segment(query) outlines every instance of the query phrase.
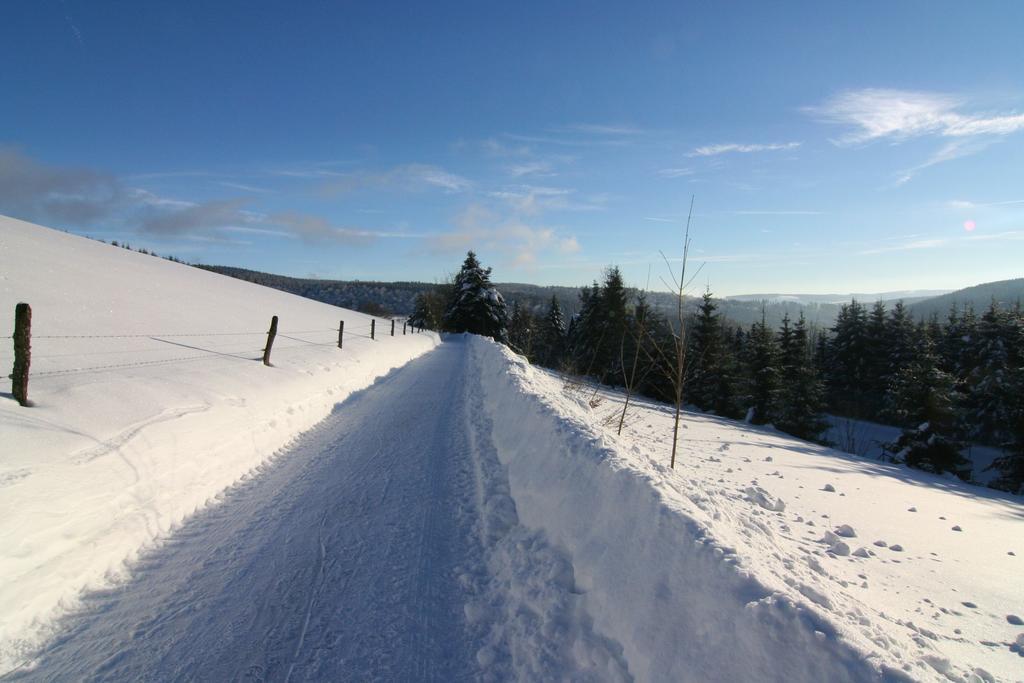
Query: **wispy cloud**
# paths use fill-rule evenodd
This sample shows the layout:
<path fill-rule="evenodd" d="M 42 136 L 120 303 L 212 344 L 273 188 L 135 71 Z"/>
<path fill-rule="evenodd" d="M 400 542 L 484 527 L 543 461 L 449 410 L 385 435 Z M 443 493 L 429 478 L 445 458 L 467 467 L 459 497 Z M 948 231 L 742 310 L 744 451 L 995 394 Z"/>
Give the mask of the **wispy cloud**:
<path fill-rule="evenodd" d="M 275 191 L 266 188 L 228 181 L 220 181 L 218 184 L 223 187 L 239 190 L 252 193 L 271 193 Z"/>
<path fill-rule="evenodd" d="M 863 89 L 842 92 L 820 105 L 805 108 L 806 112 L 826 122 L 842 125 L 850 129 L 834 141 L 840 145 L 858 144 L 880 139 L 902 140 L 927 135 L 936 135 L 946 137 L 967 137 L 985 135 L 1007 135 L 1024 129 L 1024 114 L 999 114 L 964 111 L 968 103 L 966 98 L 942 93 L 888 89 Z"/>
<path fill-rule="evenodd" d="M 489 196 L 503 201 L 518 213 L 531 216 L 550 210 L 559 211 L 599 211 L 605 209 L 606 197 L 595 195 L 577 198 L 574 189 L 528 185 L 517 185 L 490 192 Z"/>
<path fill-rule="evenodd" d="M 549 177 L 555 175 L 552 164 L 544 161 L 534 161 L 511 165 L 505 168 L 510 175 L 516 178 L 531 176 Z"/>
<path fill-rule="evenodd" d="M 310 244 L 332 244 L 358 246 L 366 246 L 376 241 L 381 236 L 373 232 L 349 227 L 335 226 L 322 217 L 289 212 L 273 215 L 270 222 L 284 227 L 291 233 Z"/>
<path fill-rule="evenodd" d="M 124 189 L 113 175 L 87 168 L 65 167 L 49 165 L 31 158 L 12 148 L 0 147 L 0 213 L 33 220 L 67 222 L 89 224 L 109 216 L 120 207 L 125 198 Z"/>
<path fill-rule="evenodd" d="M 665 178 L 676 178 L 694 175 L 695 171 L 691 168 L 681 167 L 675 167 L 671 168 L 664 168 L 657 171 L 658 175 Z"/>
<path fill-rule="evenodd" d="M 918 239 L 912 239 L 901 243 L 869 248 L 859 251 L 858 255 L 872 255 L 891 252 L 911 251 L 933 249 L 945 247 L 959 247 L 978 242 L 1005 241 L 1014 242 L 1024 240 L 1024 230 L 1012 230 L 995 233 L 974 233 L 957 236 L 953 236 Z"/>
<path fill-rule="evenodd" d="M 729 212 L 735 215 L 822 215 L 823 212 L 819 211 L 805 210 L 737 210 Z"/>
<path fill-rule="evenodd" d="M 1024 199 L 1019 199 L 1015 200 L 1009 200 L 990 202 L 976 202 L 964 200 L 952 200 L 946 203 L 948 207 L 954 209 L 973 209 L 983 207 L 991 207 L 1024 204 Z"/>
<path fill-rule="evenodd" d="M 143 217 L 139 225 L 141 232 L 161 236 L 179 236 L 194 232 L 248 223 L 252 219 L 250 214 L 243 213 L 241 209 L 245 202 L 244 200 L 233 199 L 229 200 L 217 200 L 199 203 L 164 211 L 155 211 Z"/>
<path fill-rule="evenodd" d="M 514 266 L 531 266 L 537 263 L 543 254 L 551 253 L 565 255 L 577 253 L 581 248 L 576 236 L 559 234 L 554 228 L 540 225 L 532 225 L 519 218 L 503 216 L 480 204 L 470 204 L 456 218 L 454 228 L 450 231 L 428 237 L 428 245 L 432 250 L 444 253 L 473 248 L 479 250 L 499 253 Z"/>
<path fill-rule="evenodd" d="M 794 141 L 794 142 L 760 144 L 745 144 L 731 143 L 710 145 L 699 147 L 690 152 L 687 156 L 694 157 L 701 157 L 714 156 L 729 153 L 751 153 L 769 151 L 778 151 L 791 150 L 800 147 L 802 143 Z"/>
<path fill-rule="evenodd" d="M 625 135 L 573 135 L 569 134 L 557 135 L 530 135 L 506 133 L 505 138 L 516 142 L 537 145 L 549 145 L 565 147 L 617 147 L 631 144 L 631 136 Z M 572 131 L 563 131 L 568 134 Z"/>
<path fill-rule="evenodd" d="M 936 165 L 974 154 L 991 145 L 991 140 L 956 139 L 946 143 L 923 162 L 899 172 L 895 185 L 901 185 L 910 181 L 921 171 Z"/>
<path fill-rule="evenodd" d="M 645 133 L 643 129 L 627 124 L 609 124 L 577 123 L 559 128 L 553 129 L 557 131 L 567 131 L 580 133 L 589 135 L 608 136 L 632 136 L 641 135 Z"/>
<path fill-rule="evenodd" d="M 387 189 L 405 191 L 419 191 L 427 189 L 439 189 L 447 193 L 459 193 L 471 188 L 474 184 L 468 179 L 435 166 L 424 164 L 405 164 L 380 172 L 363 171 L 343 174 L 323 186 L 323 191 L 329 194 L 346 193 L 363 189 Z"/>

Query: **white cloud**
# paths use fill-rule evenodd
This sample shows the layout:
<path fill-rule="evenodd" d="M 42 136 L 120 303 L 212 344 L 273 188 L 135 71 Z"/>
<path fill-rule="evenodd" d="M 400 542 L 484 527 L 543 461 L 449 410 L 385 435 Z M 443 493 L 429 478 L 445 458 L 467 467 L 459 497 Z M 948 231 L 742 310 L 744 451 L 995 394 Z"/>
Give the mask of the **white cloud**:
<path fill-rule="evenodd" d="M 553 172 L 551 163 L 540 161 L 511 165 L 507 167 L 508 173 L 517 178 L 527 176 L 552 176 L 557 175 Z"/>
<path fill-rule="evenodd" d="M 728 153 L 750 153 L 766 151 L 779 151 L 795 149 L 801 146 L 802 142 L 787 142 L 785 143 L 751 144 L 743 144 L 733 143 L 709 145 L 696 148 L 687 156 L 694 157 L 700 157 L 713 156 Z"/>
<path fill-rule="evenodd" d="M 965 98 L 941 93 L 887 89 L 863 89 L 842 92 L 821 105 L 804 108 L 807 112 L 827 122 L 843 125 L 851 129 L 836 140 L 836 144 L 858 144 L 886 138 L 900 140 L 927 135 L 950 137 L 967 137 L 983 135 L 1006 135 L 1024 129 L 1024 114 L 1004 114 L 964 113 L 963 109 L 967 103 Z"/>
<path fill-rule="evenodd" d="M 459 193 L 469 189 L 474 185 L 470 180 L 432 165 L 414 163 L 401 165 L 385 171 L 377 172 L 362 171 L 342 174 L 322 187 L 327 194 L 345 193 L 365 189 L 393 189 L 403 191 L 420 191 L 428 189 L 440 189 L 447 193 Z"/>
<path fill-rule="evenodd" d="M 554 229 L 546 226 L 532 225 L 519 218 L 502 216 L 479 204 L 471 204 L 456 217 L 454 229 L 448 232 L 432 235 L 427 242 L 434 251 L 446 252 L 459 251 L 472 248 L 480 252 L 498 253 L 515 266 L 534 265 L 545 253 L 570 254 L 578 252 L 581 247 L 576 237 L 559 235 Z"/>
<path fill-rule="evenodd" d="M 738 210 L 730 212 L 735 215 L 820 215 L 824 212 L 819 211 L 805 210 Z"/>
<path fill-rule="evenodd" d="M 975 202 L 964 200 L 952 200 L 946 203 L 948 207 L 954 209 L 973 209 L 981 207 L 989 207 L 1015 205 L 1020 204 L 1024 204 L 1024 199 L 1010 200 L 991 202 Z"/>
<path fill-rule="evenodd" d="M 492 197 L 502 200 L 518 213 L 531 216 L 550 210 L 577 211 L 589 211 L 604 210 L 606 198 L 601 196 L 591 196 L 578 200 L 574 198 L 575 191 L 571 189 L 529 185 L 519 185 L 488 193 Z"/>
<path fill-rule="evenodd" d="M 922 163 L 900 172 L 895 185 L 901 185 L 909 181 L 922 170 L 941 163 L 970 155 L 980 151 L 992 143 L 987 140 L 956 139 L 946 143 Z"/>
<path fill-rule="evenodd" d="M 693 175 L 696 172 L 690 168 L 676 167 L 678 168 L 665 168 L 661 169 L 657 172 L 659 176 L 667 178 L 675 178 Z"/>
<path fill-rule="evenodd" d="M 637 127 L 626 124 L 603 124 L 579 123 L 564 127 L 564 130 L 586 134 L 593 135 L 632 136 L 643 134 L 645 131 Z"/>

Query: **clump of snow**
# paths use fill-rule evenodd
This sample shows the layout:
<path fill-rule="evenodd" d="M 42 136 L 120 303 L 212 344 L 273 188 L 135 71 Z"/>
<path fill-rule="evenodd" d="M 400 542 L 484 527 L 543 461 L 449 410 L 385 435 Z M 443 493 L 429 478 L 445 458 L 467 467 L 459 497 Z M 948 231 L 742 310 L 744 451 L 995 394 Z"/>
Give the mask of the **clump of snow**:
<path fill-rule="evenodd" d="M 857 536 L 856 532 L 849 524 L 844 524 L 838 527 L 837 527 L 835 531 L 836 535 L 847 538 L 853 538 Z"/>
<path fill-rule="evenodd" d="M 822 489 L 823 491 L 828 492 L 836 492 L 836 491 L 835 487 L 831 484 L 830 483 L 825 485 Z"/>
<path fill-rule="evenodd" d="M 755 504 L 767 510 L 778 512 L 784 511 L 786 506 L 784 501 L 775 497 L 764 489 L 758 486 L 750 486 L 745 489 L 748 498 Z"/>

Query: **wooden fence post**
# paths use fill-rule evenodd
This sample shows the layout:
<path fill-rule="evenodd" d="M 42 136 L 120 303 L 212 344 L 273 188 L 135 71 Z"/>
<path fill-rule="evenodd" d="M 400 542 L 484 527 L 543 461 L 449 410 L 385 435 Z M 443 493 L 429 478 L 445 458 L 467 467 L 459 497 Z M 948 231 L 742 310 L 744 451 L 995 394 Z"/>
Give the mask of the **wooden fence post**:
<path fill-rule="evenodd" d="M 273 315 L 270 328 L 268 332 L 268 337 L 263 356 L 263 364 L 267 366 L 271 366 L 270 360 L 272 347 L 277 333 L 278 323 L 278 316 Z"/>
<path fill-rule="evenodd" d="M 339 323 L 338 340 L 338 348 L 341 349 L 343 348 L 344 321 L 342 319 Z"/>
<path fill-rule="evenodd" d="M 406 335 L 407 321 L 403 321 L 403 325 L 402 332 L 403 336 Z"/>
<path fill-rule="evenodd" d="M 390 336 L 395 336 L 395 320 L 391 318 L 391 327 Z"/>
<path fill-rule="evenodd" d="M 12 394 L 21 406 L 30 406 L 31 404 L 28 398 L 28 384 L 31 350 L 31 306 L 26 303 L 17 303 L 15 314 L 15 326 L 13 338 L 15 356 L 12 375 Z"/>
<path fill-rule="evenodd" d="M 375 319 L 371 319 L 371 334 L 370 336 L 371 340 L 375 339 Z"/>

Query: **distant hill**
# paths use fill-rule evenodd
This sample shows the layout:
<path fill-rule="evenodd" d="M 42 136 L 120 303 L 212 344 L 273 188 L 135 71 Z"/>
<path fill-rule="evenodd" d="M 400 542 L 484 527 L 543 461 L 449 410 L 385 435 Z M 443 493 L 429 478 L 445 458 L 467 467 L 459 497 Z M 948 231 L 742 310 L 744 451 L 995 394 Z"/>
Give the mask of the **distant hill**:
<path fill-rule="evenodd" d="M 432 283 L 327 280 L 284 276 L 228 266 L 198 265 L 196 267 L 353 310 L 369 311 L 379 315 L 392 314 L 401 316 L 412 314 L 416 294 L 434 287 Z M 522 283 L 495 283 L 508 302 L 517 302 L 538 316 L 546 312 L 551 297 L 555 296 L 568 316 L 578 309 L 580 287 L 544 286 Z M 764 302 L 765 318 L 770 325 L 777 326 L 787 312 L 794 320 L 802 311 L 811 325 L 831 326 L 840 306 L 834 303 L 801 303 L 783 300 Z M 723 316 L 737 324 L 747 326 L 761 319 L 762 303 L 761 299 L 746 301 L 730 298 L 716 300 Z M 653 308 L 667 315 L 675 313 L 675 296 L 666 292 L 649 292 L 646 298 Z M 700 297 L 692 296 L 687 298 L 685 305 L 687 312 L 695 311 Z"/>
<path fill-rule="evenodd" d="M 730 300 L 750 302 L 766 301 L 775 303 L 790 302 L 802 304 L 834 304 L 841 305 L 855 299 L 861 302 L 873 302 L 877 301 L 890 302 L 902 301 L 906 304 L 913 302 L 921 301 L 949 293 L 954 290 L 942 289 L 944 290 L 907 290 L 876 293 L 818 294 L 791 294 L 773 293 L 734 295 L 725 298 Z"/>
<path fill-rule="evenodd" d="M 954 305 L 959 308 L 970 305 L 979 314 L 986 309 L 993 300 L 1001 307 L 1010 308 L 1020 303 L 1024 304 L 1024 278 L 1013 279 L 986 283 L 958 290 L 939 296 L 915 303 L 909 307 L 915 317 L 929 317 L 934 314 L 944 317 Z"/>
<path fill-rule="evenodd" d="M 767 324 L 777 327 L 786 313 L 795 320 L 802 312 L 812 326 L 831 327 L 841 306 L 854 298 L 866 304 L 881 300 L 890 306 L 900 299 L 909 305 L 914 315 L 928 317 L 934 309 L 944 316 L 953 301 L 972 303 L 979 312 L 994 297 L 1011 305 L 1019 298 L 1024 299 L 1024 278 L 981 285 L 949 293 L 945 290 L 920 290 L 866 294 L 830 294 L 820 295 L 752 294 L 716 299 L 721 314 L 734 323 L 745 327 L 762 318 L 762 305 Z M 434 287 L 433 283 L 329 280 L 289 277 L 234 267 L 201 265 L 197 267 L 349 309 L 369 311 L 379 315 L 392 314 L 402 316 L 412 314 L 416 294 Z M 495 283 L 509 303 L 516 301 L 537 315 L 545 313 L 552 296 L 556 297 L 568 316 L 577 311 L 580 287 L 544 286 L 522 283 Z M 675 300 L 671 293 L 651 292 L 646 296 L 653 308 L 667 315 L 675 314 Z M 699 296 L 687 297 L 685 307 L 688 312 L 696 311 Z"/>

